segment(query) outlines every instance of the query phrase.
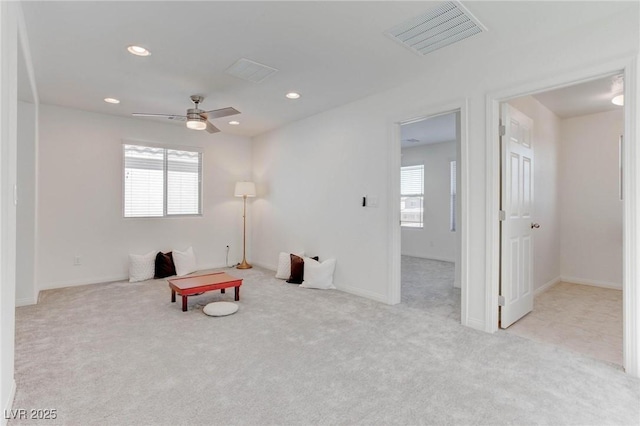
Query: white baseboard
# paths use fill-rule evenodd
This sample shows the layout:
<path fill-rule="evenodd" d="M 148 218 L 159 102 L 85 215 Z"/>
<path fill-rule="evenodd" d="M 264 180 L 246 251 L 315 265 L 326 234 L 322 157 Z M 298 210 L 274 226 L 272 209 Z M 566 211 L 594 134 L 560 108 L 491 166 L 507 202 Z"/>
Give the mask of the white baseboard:
<path fill-rule="evenodd" d="M 16 385 L 15 378 L 12 382 L 11 390 L 9 396 L 9 397 L 4 406 L 4 411 L 5 415 L 2 416 L 2 426 L 7 425 L 8 421 L 6 413 L 9 413 L 13 406 L 16 390 Z"/>
<path fill-rule="evenodd" d="M 462 324 L 464 325 L 471 328 L 481 331 L 486 331 L 484 321 L 477 319 L 471 318 L 467 318 L 466 324 Z"/>
<path fill-rule="evenodd" d="M 35 297 L 30 297 L 18 299 L 16 299 L 15 306 L 18 307 L 33 305 L 37 304 L 37 296 L 33 296 Z"/>
<path fill-rule="evenodd" d="M 562 276 L 560 281 L 564 282 L 576 284 L 586 285 L 598 287 L 622 290 L 622 283 L 615 283 L 603 281 L 585 279 L 581 278 L 573 277 Z"/>
<path fill-rule="evenodd" d="M 446 262 L 455 263 L 455 259 L 448 258 L 435 256 L 421 254 L 411 253 L 406 253 L 405 252 L 401 253 L 402 256 L 406 256 L 419 258 L 431 260 L 441 261 Z"/>
<path fill-rule="evenodd" d="M 556 284 L 562 281 L 562 277 L 559 276 L 549 281 L 534 291 L 534 295 L 538 295 L 546 291 Z"/>
<path fill-rule="evenodd" d="M 111 282 L 125 281 L 129 279 L 128 276 L 118 275 L 120 276 L 110 276 L 93 278 L 74 280 L 52 282 L 46 283 L 42 283 L 38 285 L 39 290 L 48 290 L 68 287 L 72 287 L 84 285 L 95 284 L 99 284 Z"/>
<path fill-rule="evenodd" d="M 81 279 L 77 280 L 61 281 L 47 283 L 43 283 L 38 286 L 39 290 L 47 290 L 79 286 L 84 285 L 101 284 L 113 282 L 128 281 L 130 277 L 121 275 L 119 276 L 113 275 L 115 276 L 98 277 Z M 214 269 L 224 269 L 228 266 L 219 264 L 207 264 L 203 265 L 197 265 L 198 271 Z M 36 294 L 34 302 L 28 304 L 36 304 L 38 295 Z"/>
<path fill-rule="evenodd" d="M 367 298 L 381 303 L 390 304 L 387 296 L 354 287 L 348 286 L 337 286 L 338 290 L 358 296 Z"/>
<path fill-rule="evenodd" d="M 250 262 L 254 265 L 274 272 L 277 271 L 277 266 L 272 265 L 257 261 L 253 261 L 255 262 Z"/>
<path fill-rule="evenodd" d="M 197 271 L 201 271 L 213 269 L 229 269 L 235 267 L 235 263 L 233 266 L 229 266 L 217 264 L 210 264 L 206 265 L 198 265 L 198 267 Z"/>

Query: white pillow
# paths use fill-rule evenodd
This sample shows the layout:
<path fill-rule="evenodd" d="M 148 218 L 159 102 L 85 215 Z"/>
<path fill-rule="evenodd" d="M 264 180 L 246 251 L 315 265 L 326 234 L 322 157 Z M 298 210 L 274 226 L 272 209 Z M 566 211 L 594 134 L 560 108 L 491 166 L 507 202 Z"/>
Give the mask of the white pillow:
<path fill-rule="evenodd" d="M 189 247 L 186 251 L 182 252 L 174 249 L 173 252 L 173 258 L 176 270 L 176 276 L 183 276 L 191 273 L 197 271 L 196 264 L 196 259 L 192 247 Z"/>
<path fill-rule="evenodd" d="M 291 275 L 291 266 L 290 253 L 281 252 L 279 255 L 278 265 L 275 277 L 279 279 L 283 279 L 288 280 Z M 304 256 L 304 252 L 300 252 L 298 253 L 292 253 L 301 257 Z"/>
<path fill-rule="evenodd" d="M 335 269 L 336 259 L 328 259 L 321 263 L 309 258 L 304 258 L 304 282 L 299 286 L 305 288 L 328 289 L 333 289 L 337 288 L 333 284 L 333 274 Z"/>
<path fill-rule="evenodd" d="M 129 282 L 134 282 L 143 281 L 154 278 L 155 272 L 155 259 L 157 254 L 156 250 L 144 255 L 138 255 L 130 254 L 129 257 L 130 262 L 129 269 Z"/>

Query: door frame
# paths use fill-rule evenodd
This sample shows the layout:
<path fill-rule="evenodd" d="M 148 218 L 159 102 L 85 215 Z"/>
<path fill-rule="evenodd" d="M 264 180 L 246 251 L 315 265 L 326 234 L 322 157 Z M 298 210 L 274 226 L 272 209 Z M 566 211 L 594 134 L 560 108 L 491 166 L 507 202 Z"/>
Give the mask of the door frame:
<path fill-rule="evenodd" d="M 623 366 L 628 374 L 638 377 L 640 373 L 639 356 L 639 327 L 640 292 L 635 285 L 639 276 L 636 259 L 640 256 L 638 215 L 640 182 L 639 168 L 640 152 L 637 147 L 637 72 L 636 57 L 627 57 L 603 64 L 543 79 L 537 79 L 518 86 L 486 94 L 486 134 L 485 143 L 487 179 L 486 209 L 486 300 L 485 323 L 486 331 L 493 333 L 498 330 L 499 261 L 500 255 L 499 225 L 500 188 L 499 105 L 507 100 L 552 90 L 600 78 L 622 72 L 625 78 L 624 93 L 625 98 L 624 115 L 625 152 L 623 158 L 624 199 L 623 208 Z"/>
<path fill-rule="evenodd" d="M 400 200 L 401 139 L 401 125 L 413 122 L 427 118 L 454 112 L 460 112 L 460 141 L 457 147 L 457 156 L 459 175 L 459 185 L 457 219 L 458 228 L 456 232 L 457 242 L 459 249 L 456 255 L 456 266 L 460 272 L 461 304 L 461 321 L 462 325 L 468 325 L 468 251 L 469 231 L 467 210 L 468 202 L 468 98 L 459 100 L 423 109 L 391 120 L 390 133 L 390 143 L 388 144 L 389 176 L 387 192 L 391 200 Z M 387 288 L 387 299 L 389 304 L 399 304 L 401 297 L 401 237 L 400 216 L 400 202 L 388 202 L 387 221 L 388 236 L 387 253 L 390 267 L 388 279 L 390 284 Z"/>

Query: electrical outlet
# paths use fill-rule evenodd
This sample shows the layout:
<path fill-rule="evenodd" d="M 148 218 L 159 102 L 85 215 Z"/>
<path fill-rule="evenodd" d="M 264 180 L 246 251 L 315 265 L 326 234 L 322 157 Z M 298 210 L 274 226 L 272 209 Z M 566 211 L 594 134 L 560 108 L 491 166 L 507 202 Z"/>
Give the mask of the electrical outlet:
<path fill-rule="evenodd" d="M 75 266 L 79 266 L 83 263 L 82 262 L 81 256 L 77 255 L 74 258 L 73 265 Z"/>

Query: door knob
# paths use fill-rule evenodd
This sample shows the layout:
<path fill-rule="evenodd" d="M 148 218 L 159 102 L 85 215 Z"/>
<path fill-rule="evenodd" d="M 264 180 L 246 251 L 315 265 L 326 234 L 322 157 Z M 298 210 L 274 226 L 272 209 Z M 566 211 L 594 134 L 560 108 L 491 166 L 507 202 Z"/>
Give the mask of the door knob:
<path fill-rule="evenodd" d="M 531 223 L 531 228 L 534 229 L 534 228 L 536 229 L 540 228 L 540 225 L 537 223 Z"/>

